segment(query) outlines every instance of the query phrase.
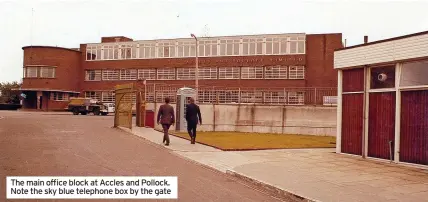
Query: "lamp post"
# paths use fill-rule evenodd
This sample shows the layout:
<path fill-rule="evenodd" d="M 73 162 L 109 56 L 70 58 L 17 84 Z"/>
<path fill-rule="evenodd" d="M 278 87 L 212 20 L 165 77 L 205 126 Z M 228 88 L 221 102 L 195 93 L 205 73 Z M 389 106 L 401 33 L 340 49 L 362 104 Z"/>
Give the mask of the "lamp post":
<path fill-rule="evenodd" d="M 192 35 L 190 36 L 194 38 L 196 42 L 195 47 L 196 45 L 195 67 L 195 88 L 196 92 L 195 101 L 198 101 L 198 73 L 199 75 L 198 66 L 198 39 L 194 34 L 190 34 Z"/>

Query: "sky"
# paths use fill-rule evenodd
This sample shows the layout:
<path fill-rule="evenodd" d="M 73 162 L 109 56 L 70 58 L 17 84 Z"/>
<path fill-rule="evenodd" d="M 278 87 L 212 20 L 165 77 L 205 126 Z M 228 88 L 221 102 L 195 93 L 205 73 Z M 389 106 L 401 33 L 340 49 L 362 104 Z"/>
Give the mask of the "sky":
<path fill-rule="evenodd" d="M 369 42 L 428 30 L 428 16 L 426 12 L 428 1 L 416 1 L 408 0 L 402 1 L 380 0 L 365 1 L 351 0 L 311 0 L 160 0 L 128 0 L 124 1 L 100 0 L 0 0 L 0 82 L 21 81 L 22 77 L 23 55 L 22 47 L 30 45 L 56 46 L 70 48 L 78 48 L 80 44 L 91 43 L 99 43 L 102 36 L 125 36 L 135 40 L 177 38 L 190 37 L 190 33 L 194 33 L 198 36 L 213 36 L 255 34 L 298 33 L 314 34 L 325 33 L 342 33 L 347 46 L 355 45 L 363 43 L 364 34 L 368 36 Z"/>

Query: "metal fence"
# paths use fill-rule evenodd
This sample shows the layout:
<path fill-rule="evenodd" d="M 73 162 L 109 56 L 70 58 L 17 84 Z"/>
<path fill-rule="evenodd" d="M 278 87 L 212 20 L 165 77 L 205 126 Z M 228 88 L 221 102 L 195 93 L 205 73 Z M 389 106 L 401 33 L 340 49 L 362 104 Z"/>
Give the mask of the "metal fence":
<path fill-rule="evenodd" d="M 337 88 L 260 88 L 238 87 L 210 86 L 199 86 L 198 93 L 198 103 L 215 104 L 242 104 L 247 103 L 277 105 L 313 105 L 336 106 Z M 176 103 L 176 94 L 178 89 L 184 87 L 195 88 L 191 85 L 181 85 L 147 84 L 146 89 L 146 102 L 164 102 L 164 97 L 169 97 L 172 103 Z"/>

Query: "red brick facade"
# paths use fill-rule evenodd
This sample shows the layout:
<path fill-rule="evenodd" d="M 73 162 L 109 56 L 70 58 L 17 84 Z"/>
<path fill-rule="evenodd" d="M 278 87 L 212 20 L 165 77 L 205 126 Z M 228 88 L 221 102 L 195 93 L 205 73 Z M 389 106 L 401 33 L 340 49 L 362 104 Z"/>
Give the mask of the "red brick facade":
<path fill-rule="evenodd" d="M 86 61 L 86 44 L 81 44 L 79 50 L 70 49 L 55 47 L 43 47 L 39 46 L 23 47 L 24 53 L 24 67 L 31 65 L 41 65 L 56 66 L 55 78 L 24 78 L 22 88 L 25 89 L 63 91 L 78 91 L 83 98 L 85 91 L 89 91 L 112 90 L 116 84 L 128 83 L 131 81 L 85 81 L 85 70 L 114 69 L 132 69 L 153 68 L 172 67 L 176 68 L 185 67 L 195 67 L 195 58 L 149 59 L 112 60 L 96 61 Z M 199 58 L 199 67 L 236 67 L 255 66 L 278 65 L 298 65 L 305 66 L 305 79 L 225 79 L 199 80 L 199 85 L 241 87 L 330 87 L 335 88 L 337 85 L 337 72 L 333 68 L 333 56 L 335 50 L 342 48 L 342 34 L 320 34 L 310 35 L 306 35 L 306 54 L 300 55 L 272 55 L 250 56 L 206 57 Z M 194 84 L 194 80 L 169 80 L 165 81 L 147 81 L 149 84 L 154 82 L 158 83 L 179 84 Z M 125 37 L 103 37 L 101 42 L 121 42 L 132 41 L 132 39 Z M 42 104 L 44 109 L 62 108 L 64 104 L 57 104 L 58 101 L 51 100 L 47 105 Z M 45 93 L 49 97 L 49 93 Z"/>

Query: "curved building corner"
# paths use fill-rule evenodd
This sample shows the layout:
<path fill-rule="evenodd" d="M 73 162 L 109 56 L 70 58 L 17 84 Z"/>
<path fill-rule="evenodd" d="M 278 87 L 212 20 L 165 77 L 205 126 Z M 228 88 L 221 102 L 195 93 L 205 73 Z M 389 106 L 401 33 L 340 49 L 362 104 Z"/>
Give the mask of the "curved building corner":
<path fill-rule="evenodd" d="M 81 53 L 79 49 L 71 49 L 59 47 L 41 46 L 27 46 L 22 48 L 24 52 L 23 71 L 23 82 L 20 90 L 24 95 L 23 104 L 23 109 L 30 109 L 50 111 L 55 110 L 63 110 L 67 105 L 70 97 L 77 97 L 79 94 L 79 79 Z"/>

